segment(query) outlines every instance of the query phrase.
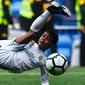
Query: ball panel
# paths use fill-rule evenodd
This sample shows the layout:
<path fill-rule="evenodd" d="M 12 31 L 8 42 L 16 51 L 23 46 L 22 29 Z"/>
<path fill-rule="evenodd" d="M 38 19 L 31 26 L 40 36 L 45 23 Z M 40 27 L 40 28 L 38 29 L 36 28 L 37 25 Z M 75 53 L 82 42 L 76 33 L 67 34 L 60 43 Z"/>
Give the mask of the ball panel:
<path fill-rule="evenodd" d="M 62 74 L 62 68 L 56 68 L 56 67 L 52 69 L 51 68 L 50 72 L 52 75 L 57 76 Z"/>
<path fill-rule="evenodd" d="M 55 65 L 59 66 L 63 66 L 64 62 L 64 59 L 62 57 L 58 56 L 56 57 L 58 58 L 54 58 L 54 61 Z"/>
<path fill-rule="evenodd" d="M 54 53 L 50 55 L 49 54 L 48 58 L 52 58 L 57 56 L 58 54 L 59 53 Z"/>
<path fill-rule="evenodd" d="M 62 73 L 62 68 L 54 68 L 55 72 L 56 70 L 56 75 L 61 75 Z"/>
<path fill-rule="evenodd" d="M 48 59 L 46 63 L 46 66 L 48 70 L 51 70 L 53 68 L 53 64 L 51 59 Z"/>
<path fill-rule="evenodd" d="M 64 71 L 66 71 L 68 67 L 68 63 L 67 60 L 64 66 Z"/>

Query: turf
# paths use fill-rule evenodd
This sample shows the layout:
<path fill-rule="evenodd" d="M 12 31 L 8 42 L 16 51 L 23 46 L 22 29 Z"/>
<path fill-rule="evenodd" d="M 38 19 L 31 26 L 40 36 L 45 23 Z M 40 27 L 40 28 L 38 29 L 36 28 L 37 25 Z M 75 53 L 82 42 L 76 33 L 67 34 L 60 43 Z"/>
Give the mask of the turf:
<path fill-rule="evenodd" d="M 40 74 L 39 69 L 35 69 L 37 70 L 28 71 L 20 74 L 15 74 L 7 72 L 9 71 L 0 70 L 0 85 L 40 85 L 41 81 L 40 83 Z M 75 68 L 68 68 L 67 70 L 63 75 L 57 76 L 50 75 L 49 78 L 50 85 L 85 85 L 85 67 L 79 67 Z"/>

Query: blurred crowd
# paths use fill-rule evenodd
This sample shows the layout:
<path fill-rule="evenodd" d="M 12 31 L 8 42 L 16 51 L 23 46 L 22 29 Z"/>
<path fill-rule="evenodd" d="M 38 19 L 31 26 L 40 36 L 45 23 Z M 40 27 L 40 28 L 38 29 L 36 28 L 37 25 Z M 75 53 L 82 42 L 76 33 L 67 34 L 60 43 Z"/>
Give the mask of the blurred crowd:
<path fill-rule="evenodd" d="M 54 0 L 0 0 L 0 40 L 8 39 L 8 28 L 16 29 L 17 28 L 14 24 L 14 23 L 18 23 L 20 25 L 19 30 L 22 30 L 26 32 L 29 30 L 32 23 L 39 15 L 45 11 L 48 6 L 50 6 L 50 2 Z M 84 54 L 85 44 L 85 10 L 84 12 L 85 4 L 85 0 L 56 0 L 57 2 L 66 6 L 71 10 L 72 14 L 71 19 L 70 17 L 68 18 L 61 15 L 57 15 L 53 17 L 50 17 L 47 21 L 47 23 L 46 23 L 41 31 L 37 36 L 37 38 L 35 38 L 36 43 L 39 37 L 44 31 L 45 29 L 50 28 L 54 28 L 54 26 L 55 24 L 60 25 L 62 26 L 62 22 L 65 20 L 67 20 L 68 23 L 69 21 L 74 22 L 75 20 L 75 24 L 81 33 L 82 35 L 80 47 L 80 62 L 81 66 L 85 66 L 85 58 Z M 56 52 L 57 48 L 56 46 L 53 46 L 51 49 L 52 52 Z"/>
<path fill-rule="evenodd" d="M 5 19 L 8 23 L 4 26 L 8 25 L 7 26 L 5 29 L 9 28 L 7 27 L 11 28 L 15 28 L 15 29 L 18 27 L 14 26 L 13 26 L 15 22 L 19 22 L 20 26 L 19 29 L 22 30 L 26 31 L 26 33 L 29 29 L 29 28 L 34 20 L 42 13 L 44 12 L 42 11 L 45 11 L 48 6 L 49 6 L 51 1 L 54 1 L 52 0 L 0 0 L 0 4 L 2 5 L 1 9 L 1 13 L 4 15 L 1 15 L 1 19 Z M 62 15 L 56 15 L 54 19 L 54 17 L 51 17 L 48 19 L 46 24 L 45 27 L 42 28 L 45 28 L 41 31 L 43 32 L 44 29 L 48 28 L 48 27 L 53 28 L 54 23 L 56 23 L 57 21 L 58 25 L 63 25 L 58 23 L 60 23 L 64 20 L 63 19 Z M 75 14 L 75 1 L 73 0 L 74 1 L 68 0 L 70 1 L 66 0 L 67 1 L 63 0 L 56 0 L 57 2 L 66 6 L 71 10 L 72 14 Z M 7 39 L 7 34 L 4 34 L 4 36 L 1 36 L 4 38 L 0 38 L 1 39 Z M 3 23 L 1 22 L 1 24 L 5 24 Z M 6 36 L 6 38 L 3 37 Z M 74 20 L 74 17 L 73 18 Z"/>

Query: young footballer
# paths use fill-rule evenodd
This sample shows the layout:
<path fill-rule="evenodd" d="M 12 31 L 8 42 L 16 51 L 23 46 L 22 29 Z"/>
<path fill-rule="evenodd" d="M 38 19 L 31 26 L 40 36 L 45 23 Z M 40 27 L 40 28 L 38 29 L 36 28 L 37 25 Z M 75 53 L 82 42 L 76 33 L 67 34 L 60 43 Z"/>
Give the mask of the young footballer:
<path fill-rule="evenodd" d="M 49 85 L 48 78 L 48 72 L 45 66 L 47 56 L 46 58 L 46 56 L 44 52 L 47 49 L 54 44 L 56 44 L 58 40 L 58 36 L 53 29 L 49 29 L 44 32 L 37 43 L 31 39 L 36 36 L 37 32 L 39 32 L 42 27 L 46 21 L 49 17 L 54 15 L 57 14 L 62 14 L 66 16 L 71 16 L 71 14 L 69 10 L 70 9 L 68 9 L 64 6 L 60 6 L 57 2 L 53 1 L 52 3 L 51 1 L 51 6 L 47 8 L 47 10 L 36 19 L 31 26 L 29 31 L 25 34 L 20 36 L 21 37 L 17 37 L 15 40 L 4 40 L 0 41 L 1 45 L 0 43 L 0 68 L 7 70 L 14 73 L 19 73 L 30 70 L 36 68 L 40 68 L 41 76 L 41 84 L 44 85 Z"/>

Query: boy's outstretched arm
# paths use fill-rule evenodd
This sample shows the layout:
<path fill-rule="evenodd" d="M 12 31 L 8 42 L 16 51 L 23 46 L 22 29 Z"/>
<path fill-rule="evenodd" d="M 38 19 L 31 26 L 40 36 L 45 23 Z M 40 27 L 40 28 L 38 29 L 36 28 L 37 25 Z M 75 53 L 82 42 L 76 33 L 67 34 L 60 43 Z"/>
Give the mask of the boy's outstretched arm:
<path fill-rule="evenodd" d="M 32 24 L 29 31 L 28 32 L 24 34 L 19 37 L 17 37 L 15 41 L 18 43 L 26 44 L 31 40 L 32 40 L 33 37 L 35 37 L 37 32 L 39 32 L 39 31 L 42 27 L 48 18 L 48 16 L 49 18 L 51 14 L 48 10 L 46 11 L 37 18 Z"/>
<path fill-rule="evenodd" d="M 46 11 L 37 18 L 32 24 L 29 31 L 25 34 L 20 36 L 21 37 L 16 38 L 16 40 L 14 40 L 18 43 L 20 43 L 27 44 L 31 39 L 32 41 L 32 38 L 37 34 L 35 33 L 39 32 L 42 27 L 45 23 L 47 19 L 51 16 L 55 15 L 56 14 L 61 14 L 67 16 L 71 16 L 71 11 L 70 13 L 69 9 L 64 6 L 60 5 L 55 1 L 53 1 L 52 3 L 51 1 L 51 6 L 48 7 Z"/>

